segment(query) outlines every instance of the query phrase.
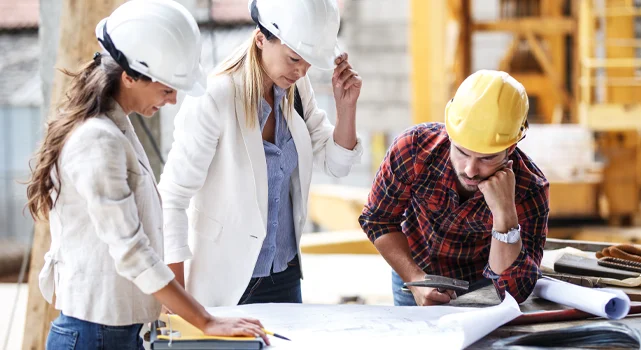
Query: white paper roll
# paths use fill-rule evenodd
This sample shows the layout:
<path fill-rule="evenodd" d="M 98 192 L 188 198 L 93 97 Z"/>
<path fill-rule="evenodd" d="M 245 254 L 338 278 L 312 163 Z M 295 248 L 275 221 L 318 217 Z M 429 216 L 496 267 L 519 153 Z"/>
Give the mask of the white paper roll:
<path fill-rule="evenodd" d="M 630 299 L 623 291 L 605 288 L 593 289 L 572 284 L 547 277 L 544 277 L 538 280 L 533 292 L 538 297 L 578 309 L 585 312 L 610 319 L 620 319 L 626 316 L 630 309 Z"/>

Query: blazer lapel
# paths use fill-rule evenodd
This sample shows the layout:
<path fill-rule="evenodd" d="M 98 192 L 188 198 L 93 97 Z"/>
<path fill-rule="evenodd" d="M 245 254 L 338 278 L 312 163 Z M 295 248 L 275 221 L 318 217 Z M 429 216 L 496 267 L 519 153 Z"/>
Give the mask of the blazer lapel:
<path fill-rule="evenodd" d="M 136 154 L 139 163 L 147 172 L 151 176 L 154 189 L 160 200 L 162 200 L 161 196 L 157 188 L 157 184 L 154 173 L 150 164 L 147 156 L 141 143 L 140 142 L 130 121 L 128 123 L 126 130 L 125 135 L 132 145 Z"/>
<path fill-rule="evenodd" d="M 257 199 L 263 222 L 263 227 L 267 228 L 268 200 L 268 187 L 267 168 L 262 137 L 257 122 L 254 127 L 247 126 L 246 117 L 242 97 L 243 85 L 235 74 L 233 78 L 235 82 L 235 109 L 237 120 L 249 158 L 254 176 L 254 183 Z"/>
<path fill-rule="evenodd" d="M 311 170 L 313 166 L 313 153 L 311 147 L 311 139 L 304 119 L 293 109 L 293 114 L 288 124 L 289 129 L 297 149 L 298 157 L 298 165 L 300 185 L 302 199 L 302 203 L 307 203 L 307 196 L 309 184 L 311 180 Z M 303 210 L 306 211 L 306 207 L 304 206 Z"/>

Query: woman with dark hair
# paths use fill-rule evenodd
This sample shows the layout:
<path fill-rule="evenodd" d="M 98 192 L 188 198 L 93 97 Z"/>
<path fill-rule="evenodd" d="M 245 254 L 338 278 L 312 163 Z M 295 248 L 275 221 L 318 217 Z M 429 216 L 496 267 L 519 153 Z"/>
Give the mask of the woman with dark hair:
<path fill-rule="evenodd" d="M 54 291 L 56 295 L 55 307 L 62 312 L 52 324 L 47 343 L 47 349 L 144 349 L 139 334 L 143 323 L 157 320 L 163 304 L 208 335 L 259 335 L 267 341 L 259 320 L 213 317 L 177 283 L 172 272 L 163 261 L 163 231 L 161 202 L 149 162 L 128 118 L 129 114 L 135 112 L 150 117 L 167 103 L 175 105 L 177 89 L 196 96 L 204 92 L 202 71 L 199 64 L 201 46 L 198 26 L 187 10 L 176 2 L 167 0 L 134 0 L 124 4 L 97 25 L 96 35 L 106 53 L 98 53 L 75 74 L 67 72 L 73 79 L 65 98 L 48 124 L 43 143 L 34 158 L 35 165 L 28 188 L 28 208 L 35 218 L 49 219 L 51 231 L 51 246 L 40 275 L 40 288 L 47 301 L 52 302 Z"/>

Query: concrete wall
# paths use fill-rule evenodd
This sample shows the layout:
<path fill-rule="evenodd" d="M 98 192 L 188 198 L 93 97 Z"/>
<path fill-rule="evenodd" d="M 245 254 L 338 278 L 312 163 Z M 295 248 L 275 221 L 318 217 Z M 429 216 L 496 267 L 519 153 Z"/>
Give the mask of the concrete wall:
<path fill-rule="evenodd" d="M 409 53 L 409 0 L 351 0 L 345 4 L 345 14 L 343 18 L 346 47 L 355 68 L 363 78 L 364 83 L 358 106 L 358 129 L 364 131 L 386 131 L 393 134 L 400 132 L 411 124 L 411 63 Z"/>
<path fill-rule="evenodd" d="M 343 18 L 345 31 L 345 40 L 355 67 L 359 71 L 365 82 L 359 103 L 359 130 L 381 131 L 396 134 L 411 125 L 411 100 L 412 88 L 411 84 L 412 64 L 410 54 L 410 0 L 351 0 L 346 3 L 345 14 Z M 473 36 L 472 72 L 482 68 L 495 70 L 511 39 L 511 35 L 499 33 L 478 33 Z M 498 9 L 498 0 L 472 0 L 472 10 L 475 20 L 490 20 L 497 17 Z"/>
<path fill-rule="evenodd" d="M 52 88 L 57 51 L 59 40 L 59 26 L 62 9 L 62 2 L 58 0 L 40 0 L 40 22 L 38 36 L 39 40 L 41 57 L 39 70 L 41 82 L 41 93 L 43 103 L 41 107 L 41 113 L 44 121 L 49 110 L 49 106 L 51 98 Z"/>

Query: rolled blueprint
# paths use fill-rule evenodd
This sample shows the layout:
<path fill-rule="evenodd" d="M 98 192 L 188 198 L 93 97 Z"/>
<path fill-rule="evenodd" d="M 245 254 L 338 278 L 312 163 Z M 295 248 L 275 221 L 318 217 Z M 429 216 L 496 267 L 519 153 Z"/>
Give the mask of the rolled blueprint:
<path fill-rule="evenodd" d="M 612 289 L 603 288 L 599 289 L 592 289 L 572 284 L 547 277 L 543 277 L 538 280 L 533 292 L 535 296 L 564 305 L 569 306 L 594 315 L 608 318 L 609 319 L 620 319 L 626 316 L 630 309 L 630 299 L 623 291 Z"/>

